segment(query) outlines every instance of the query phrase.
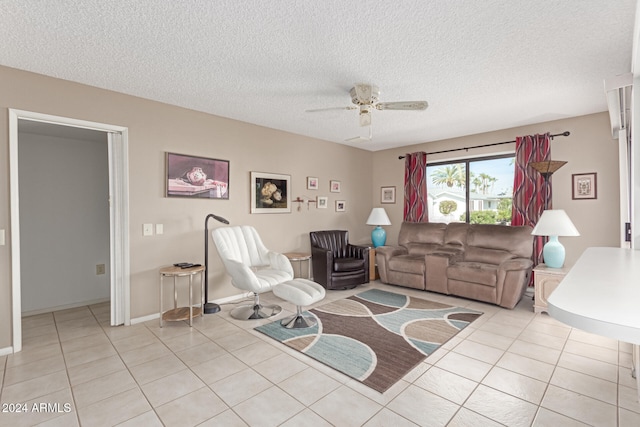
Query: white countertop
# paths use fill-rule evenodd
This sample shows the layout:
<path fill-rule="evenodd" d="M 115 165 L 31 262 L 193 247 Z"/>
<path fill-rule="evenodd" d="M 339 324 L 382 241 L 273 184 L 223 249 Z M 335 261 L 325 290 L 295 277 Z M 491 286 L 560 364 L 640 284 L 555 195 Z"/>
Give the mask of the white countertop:
<path fill-rule="evenodd" d="M 548 311 L 549 315 L 564 323 L 582 330 L 635 344 L 640 344 L 640 250 L 606 247 L 593 247 L 586 250 L 548 299 Z"/>

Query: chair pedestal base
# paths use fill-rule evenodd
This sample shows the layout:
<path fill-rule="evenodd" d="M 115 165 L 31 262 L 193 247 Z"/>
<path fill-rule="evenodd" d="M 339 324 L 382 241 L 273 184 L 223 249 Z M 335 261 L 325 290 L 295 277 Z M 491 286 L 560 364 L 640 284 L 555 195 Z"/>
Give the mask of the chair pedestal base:
<path fill-rule="evenodd" d="M 255 305 L 245 305 L 234 308 L 230 313 L 231 317 L 238 320 L 248 320 L 265 319 L 274 316 L 278 314 L 282 311 L 281 307 L 277 305 L 262 305 L 259 304 Z"/>
<path fill-rule="evenodd" d="M 317 324 L 317 318 L 310 316 L 304 316 L 301 311 L 300 307 L 298 307 L 297 313 L 282 320 L 281 323 L 282 326 L 288 329 L 300 329 L 309 328 Z"/>

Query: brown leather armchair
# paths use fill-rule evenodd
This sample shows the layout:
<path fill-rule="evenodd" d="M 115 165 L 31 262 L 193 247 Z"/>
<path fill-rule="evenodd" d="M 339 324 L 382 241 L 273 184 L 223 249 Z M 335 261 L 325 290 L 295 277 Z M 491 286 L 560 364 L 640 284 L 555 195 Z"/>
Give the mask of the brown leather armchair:
<path fill-rule="evenodd" d="M 314 281 L 331 290 L 342 289 L 351 289 L 361 284 L 369 282 L 369 248 L 348 244 L 348 231 L 340 230 L 329 230 L 327 231 L 316 231 L 310 232 L 313 274 Z"/>

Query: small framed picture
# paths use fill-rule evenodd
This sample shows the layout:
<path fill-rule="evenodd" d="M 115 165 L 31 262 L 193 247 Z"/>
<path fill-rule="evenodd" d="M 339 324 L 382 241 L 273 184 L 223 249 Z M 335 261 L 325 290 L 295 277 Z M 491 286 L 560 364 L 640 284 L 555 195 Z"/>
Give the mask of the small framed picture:
<path fill-rule="evenodd" d="M 592 173 L 572 174 L 572 199 L 576 200 L 587 199 L 597 199 L 597 173 Z"/>
<path fill-rule="evenodd" d="M 336 212 L 342 212 L 346 211 L 346 201 L 342 200 L 338 200 L 334 203 L 336 203 Z"/>
<path fill-rule="evenodd" d="M 317 208 L 322 209 L 326 209 L 328 206 L 328 197 L 324 196 L 318 196 L 316 200 L 317 204 Z"/>
<path fill-rule="evenodd" d="M 396 187 L 394 186 L 390 186 L 386 187 L 381 187 L 381 203 L 386 204 L 394 204 L 396 201 Z"/>
<path fill-rule="evenodd" d="M 318 188 L 318 178 L 316 177 L 307 177 L 307 189 L 312 190 L 317 190 Z"/>
<path fill-rule="evenodd" d="M 332 180 L 330 182 L 330 191 L 336 193 L 342 192 L 341 191 L 341 183 L 340 181 Z"/>

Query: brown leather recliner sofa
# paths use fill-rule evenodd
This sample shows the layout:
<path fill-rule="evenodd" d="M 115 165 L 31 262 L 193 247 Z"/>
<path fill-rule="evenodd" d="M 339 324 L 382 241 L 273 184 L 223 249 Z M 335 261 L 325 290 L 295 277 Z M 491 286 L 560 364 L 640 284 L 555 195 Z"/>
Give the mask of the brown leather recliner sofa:
<path fill-rule="evenodd" d="M 532 228 L 528 226 L 511 226 L 480 224 L 452 223 L 410 223 L 406 222 L 401 225 L 397 246 L 383 246 L 376 248 L 376 259 L 381 281 L 385 283 L 464 297 L 494 304 L 511 309 L 520 301 L 527 287 L 533 264 L 531 259 L 533 244 Z"/>

